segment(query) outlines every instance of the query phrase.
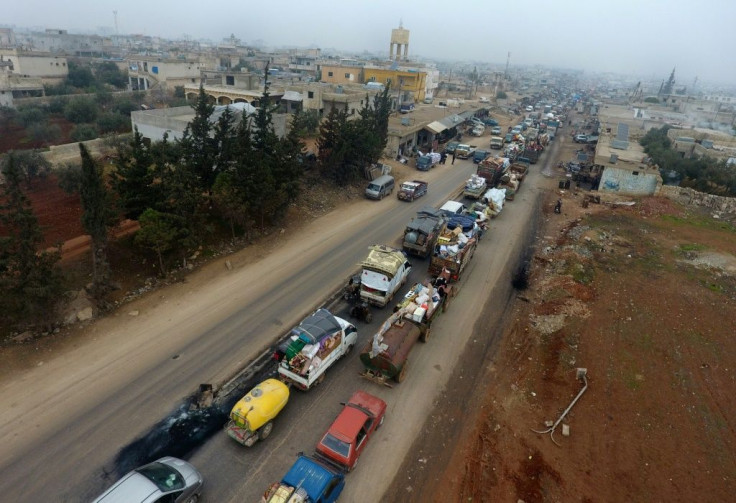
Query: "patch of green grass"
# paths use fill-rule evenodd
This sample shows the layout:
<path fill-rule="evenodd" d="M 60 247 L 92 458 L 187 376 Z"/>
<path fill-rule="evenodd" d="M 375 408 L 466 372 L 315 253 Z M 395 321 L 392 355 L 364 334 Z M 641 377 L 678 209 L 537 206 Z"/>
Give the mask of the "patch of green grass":
<path fill-rule="evenodd" d="M 678 247 L 679 251 L 683 252 L 694 251 L 700 251 L 706 249 L 706 246 L 704 245 L 699 244 L 695 243 L 692 243 L 688 244 L 680 244 Z"/>
<path fill-rule="evenodd" d="M 639 377 L 635 374 L 628 373 L 625 378 L 625 385 L 628 389 L 632 391 L 636 391 L 640 389 L 642 384 L 642 380 L 638 378 Z"/>
<path fill-rule="evenodd" d="M 673 215 L 663 215 L 660 217 L 663 222 L 676 226 L 689 226 L 704 229 L 718 231 L 725 231 L 733 233 L 736 233 L 736 226 L 726 221 L 718 219 L 692 215 L 685 217 L 681 217 Z"/>
<path fill-rule="evenodd" d="M 573 280 L 584 285 L 588 285 L 593 282 L 595 275 L 595 269 L 592 264 L 581 262 L 576 263 L 569 263 L 565 273 L 573 278 Z"/>

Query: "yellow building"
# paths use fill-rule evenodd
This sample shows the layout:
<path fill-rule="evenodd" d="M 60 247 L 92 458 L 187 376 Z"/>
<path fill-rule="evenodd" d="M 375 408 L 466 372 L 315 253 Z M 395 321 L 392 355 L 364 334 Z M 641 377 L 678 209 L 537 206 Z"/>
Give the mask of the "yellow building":
<path fill-rule="evenodd" d="M 388 86 L 389 82 L 392 94 L 400 90 L 402 94 L 401 99 L 402 103 L 410 102 L 421 103 L 425 97 L 427 72 L 412 71 L 397 69 L 375 68 L 365 67 L 363 71 L 364 82 L 378 82 Z"/>
<path fill-rule="evenodd" d="M 321 77 L 319 81 L 332 84 L 360 84 L 364 83 L 363 76 L 363 67 L 361 66 L 340 64 L 330 65 L 320 64 Z"/>

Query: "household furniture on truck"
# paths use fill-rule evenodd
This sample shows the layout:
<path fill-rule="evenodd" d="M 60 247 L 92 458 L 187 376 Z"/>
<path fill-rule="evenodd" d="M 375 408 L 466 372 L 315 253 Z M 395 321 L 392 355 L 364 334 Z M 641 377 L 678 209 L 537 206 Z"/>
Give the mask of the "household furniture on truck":
<path fill-rule="evenodd" d="M 350 351 L 357 341 L 357 330 L 355 326 L 345 320 L 334 315 L 325 309 L 319 309 L 306 318 L 296 327 L 291 330 L 287 340 L 276 354 L 279 361 L 278 372 L 280 379 L 292 384 L 302 390 L 307 390 L 323 381 L 328 368 Z"/>
<path fill-rule="evenodd" d="M 360 263 L 362 268 L 360 294 L 361 299 L 373 305 L 383 307 L 392 300 L 394 295 L 405 282 L 412 267 L 403 251 L 395 248 L 383 245 L 375 245 L 370 247 L 368 256 Z"/>
<path fill-rule="evenodd" d="M 433 250 L 437 239 L 446 224 L 446 219 L 443 213 L 436 209 L 429 207 L 423 207 L 417 214 L 407 225 L 405 229 L 402 245 L 403 249 L 407 252 L 421 257 L 425 257 L 431 254 Z"/>
<path fill-rule="evenodd" d="M 445 310 L 453 291 L 443 277 L 432 283 L 414 285 L 397 307 L 396 311 L 383 323 L 379 330 L 361 352 L 360 358 L 366 370 L 360 375 L 370 380 L 390 387 L 388 380 L 392 379 L 399 384 L 405 379 L 408 367 L 408 356 L 417 341 L 426 342 L 429 337 L 432 322 Z"/>

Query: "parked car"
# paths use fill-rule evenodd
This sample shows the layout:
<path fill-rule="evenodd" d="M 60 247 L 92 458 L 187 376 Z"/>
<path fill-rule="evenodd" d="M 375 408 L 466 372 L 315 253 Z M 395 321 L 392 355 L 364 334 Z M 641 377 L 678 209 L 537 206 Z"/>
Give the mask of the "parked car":
<path fill-rule="evenodd" d="M 512 128 L 511 133 L 513 135 L 520 134 L 522 133 L 522 129 L 521 126 L 516 126 Z"/>
<path fill-rule="evenodd" d="M 488 117 L 489 118 L 485 118 L 483 121 L 486 126 L 497 126 L 499 125 L 498 121 L 492 118 Z"/>
<path fill-rule="evenodd" d="M 501 135 L 502 131 L 500 126 L 494 126 L 491 130 L 491 134 L 496 136 Z"/>
<path fill-rule="evenodd" d="M 174 503 L 186 502 L 193 503 L 199 500 L 203 481 L 202 477 L 195 467 L 183 460 L 171 457 L 165 457 L 136 469 L 127 474 L 93 501 L 93 503 L 108 503 L 119 502 L 142 503 L 157 503 L 163 501 Z"/>
<path fill-rule="evenodd" d="M 583 134 L 576 134 L 574 138 L 574 142 L 579 143 L 586 143 L 587 139 L 587 135 Z"/>
<path fill-rule="evenodd" d="M 320 441 L 316 448 L 317 455 L 349 471 L 355 467 L 359 457 L 372 435 L 383 423 L 387 406 L 383 400 L 363 391 L 357 391 L 352 396 Z"/>
<path fill-rule="evenodd" d="M 449 154 L 451 154 L 456 151 L 455 150 L 459 143 L 458 141 L 451 141 L 446 144 L 444 151 Z"/>

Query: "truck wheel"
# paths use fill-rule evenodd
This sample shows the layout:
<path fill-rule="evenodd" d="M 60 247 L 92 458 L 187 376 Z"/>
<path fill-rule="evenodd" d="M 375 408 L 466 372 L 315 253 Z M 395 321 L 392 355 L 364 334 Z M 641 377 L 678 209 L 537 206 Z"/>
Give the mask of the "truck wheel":
<path fill-rule="evenodd" d="M 395 376 L 394 379 L 397 383 L 401 383 L 405 379 L 407 371 L 408 365 L 408 360 L 406 360 L 403 365 L 401 370 L 400 373 Z"/>
<path fill-rule="evenodd" d="M 199 501 L 199 494 L 194 494 L 188 499 L 186 503 L 198 503 Z"/>
<path fill-rule="evenodd" d="M 271 423 L 270 421 L 265 424 L 258 430 L 259 438 L 261 440 L 265 440 L 270 434 L 272 432 L 273 426 L 272 421 Z"/>
<path fill-rule="evenodd" d="M 430 334 L 430 327 L 427 327 L 425 331 L 420 335 L 420 340 L 421 342 L 426 343 L 429 338 Z"/>
<path fill-rule="evenodd" d="M 314 384 L 315 386 L 321 384 L 324 380 L 326 372 L 323 372 L 316 380 Z"/>

